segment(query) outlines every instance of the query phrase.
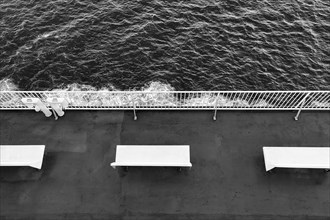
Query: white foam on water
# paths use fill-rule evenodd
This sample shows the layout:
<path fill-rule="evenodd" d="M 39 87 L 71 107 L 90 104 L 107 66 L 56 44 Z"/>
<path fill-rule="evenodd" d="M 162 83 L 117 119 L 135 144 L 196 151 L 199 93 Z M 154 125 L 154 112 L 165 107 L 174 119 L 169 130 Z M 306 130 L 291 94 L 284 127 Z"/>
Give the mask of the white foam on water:
<path fill-rule="evenodd" d="M 108 85 L 107 87 L 103 87 L 99 89 L 96 88 L 90 85 L 81 84 L 77 83 L 71 83 L 73 84 L 69 84 L 64 87 L 55 89 L 52 91 L 119 91 L 116 87 L 112 85 Z M 157 81 L 153 81 L 146 84 L 139 90 L 135 90 L 135 89 L 132 91 L 145 91 L 149 92 L 154 91 L 175 91 L 174 87 L 173 87 L 169 84 L 164 83 Z"/>
<path fill-rule="evenodd" d="M 5 79 L 0 80 L 0 91 L 16 91 L 18 90 L 18 86 L 13 83 L 12 79 L 8 78 L 3 78 Z"/>
<path fill-rule="evenodd" d="M 51 91 L 119 91 L 116 87 L 110 84 L 105 87 L 98 89 L 90 85 L 76 83 L 72 83 L 59 88 L 54 89 Z M 169 84 L 157 81 L 153 81 L 146 84 L 140 89 L 142 90 L 133 90 L 136 91 L 145 91 L 149 92 L 154 91 L 175 91 L 174 87 L 173 87 Z M 1 80 L 0 81 L 0 91 L 19 91 L 19 90 L 18 86 L 14 84 L 13 80 L 9 78 L 5 78 Z"/>

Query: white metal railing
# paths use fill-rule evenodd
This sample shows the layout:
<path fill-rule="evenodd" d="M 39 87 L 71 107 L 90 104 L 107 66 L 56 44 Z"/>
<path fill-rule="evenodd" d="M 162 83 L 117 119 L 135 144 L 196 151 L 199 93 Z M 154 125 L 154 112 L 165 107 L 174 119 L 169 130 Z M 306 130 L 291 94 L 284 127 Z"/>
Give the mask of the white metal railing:
<path fill-rule="evenodd" d="M 97 110 L 108 110 L 112 109 L 116 110 L 135 109 L 158 110 L 172 110 L 209 109 L 215 110 L 217 109 L 240 110 L 330 110 L 330 91 L 0 91 L 0 110 L 29 109 L 35 109 L 26 105 L 22 102 L 22 98 L 38 98 L 50 108 L 46 101 L 47 98 L 65 98 L 69 103 L 66 109 Z"/>

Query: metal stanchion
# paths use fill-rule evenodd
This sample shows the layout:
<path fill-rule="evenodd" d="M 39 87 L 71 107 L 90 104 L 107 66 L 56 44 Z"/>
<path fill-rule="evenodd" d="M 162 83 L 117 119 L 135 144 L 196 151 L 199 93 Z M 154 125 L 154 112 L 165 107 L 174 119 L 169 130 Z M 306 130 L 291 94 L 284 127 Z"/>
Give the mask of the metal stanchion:
<path fill-rule="evenodd" d="M 213 120 L 216 121 L 217 117 L 217 107 L 219 95 L 219 92 L 218 94 L 215 102 L 214 109 L 215 109 L 214 112 Z"/>
<path fill-rule="evenodd" d="M 134 114 L 134 120 L 137 120 L 136 110 L 135 107 L 136 109 L 135 102 L 133 102 L 133 106 L 134 106 L 133 110 Z"/>
<path fill-rule="evenodd" d="M 303 99 L 297 106 L 297 107 L 300 106 L 300 107 L 295 117 L 293 118 L 297 121 L 299 118 L 299 116 L 304 105 L 307 97 L 308 97 L 310 93 L 307 93 L 305 97 Z"/>

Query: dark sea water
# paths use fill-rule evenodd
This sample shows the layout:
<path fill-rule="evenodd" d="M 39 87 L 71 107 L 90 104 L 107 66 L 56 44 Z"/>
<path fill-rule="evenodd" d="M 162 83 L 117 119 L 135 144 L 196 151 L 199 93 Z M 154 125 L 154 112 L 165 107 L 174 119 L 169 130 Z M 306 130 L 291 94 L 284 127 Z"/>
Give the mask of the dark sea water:
<path fill-rule="evenodd" d="M 218 1 L 208 0 L 174 1 L 149 0 L 121 1 L 108 0 L 100 1 L 83 0 L 79 1 L 49 0 L 0 0 L 0 79 L 11 79 L 22 90 L 47 90 L 65 87 L 73 83 L 92 86 L 97 88 L 106 87 L 123 90 L 138 89 L 151 82 L 158 81 L 172 86 L 178 90 L 330 90 L 330 0 L 262 0 L 258 1 L 242 0 L 228 0 Z"/>

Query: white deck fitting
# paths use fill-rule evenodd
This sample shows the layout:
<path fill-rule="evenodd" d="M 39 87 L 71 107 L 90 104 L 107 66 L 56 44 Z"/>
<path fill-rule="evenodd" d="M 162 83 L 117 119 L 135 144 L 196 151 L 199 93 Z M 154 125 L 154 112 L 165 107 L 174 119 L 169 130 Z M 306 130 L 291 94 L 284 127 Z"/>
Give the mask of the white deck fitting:
<path fill-rule="evenodd" d="M 64 114 L 64 113 L 63 109 L 67 107 L 68 107 L 68 102 L 63 98 L 47 98 L 46 100 L 47 102 L 51 107 L 58 115 L 59 116 L 63 116 Z"/>
<path fill-rule="evenodd" d="M 45 145 L 0 145 L 0 166 L 28 166 L 33 167 L 39 169 L 41 169 L 42 165 L 45 147 Z"/>
<path fill-rule="evenodd" d="M 116 161 L 110 164 L 114 169 L 118 166 L 156 166 L 185 167 L 191 167 L 192 165 L 190 162 L 190 149 L 189 145 L 117 145 L 116 154 Z"/>
<path fill-rule="evenodd" d="M 26 106 L 30 108 L 34 108 L 36 112 L 42 111 L 45 115 L 46 117 L 50 117 L 52 114 L 45 104 L 38 98 L 22 98 L 21 100 Z"/>
<path fill-rule="evenodd" d="M 268 171 L 276 167 L 283 168 L 302 168 L 325 169 L 330 169 L 330 147 L 263 147 L 264 158 L 266 171 Z"/>

